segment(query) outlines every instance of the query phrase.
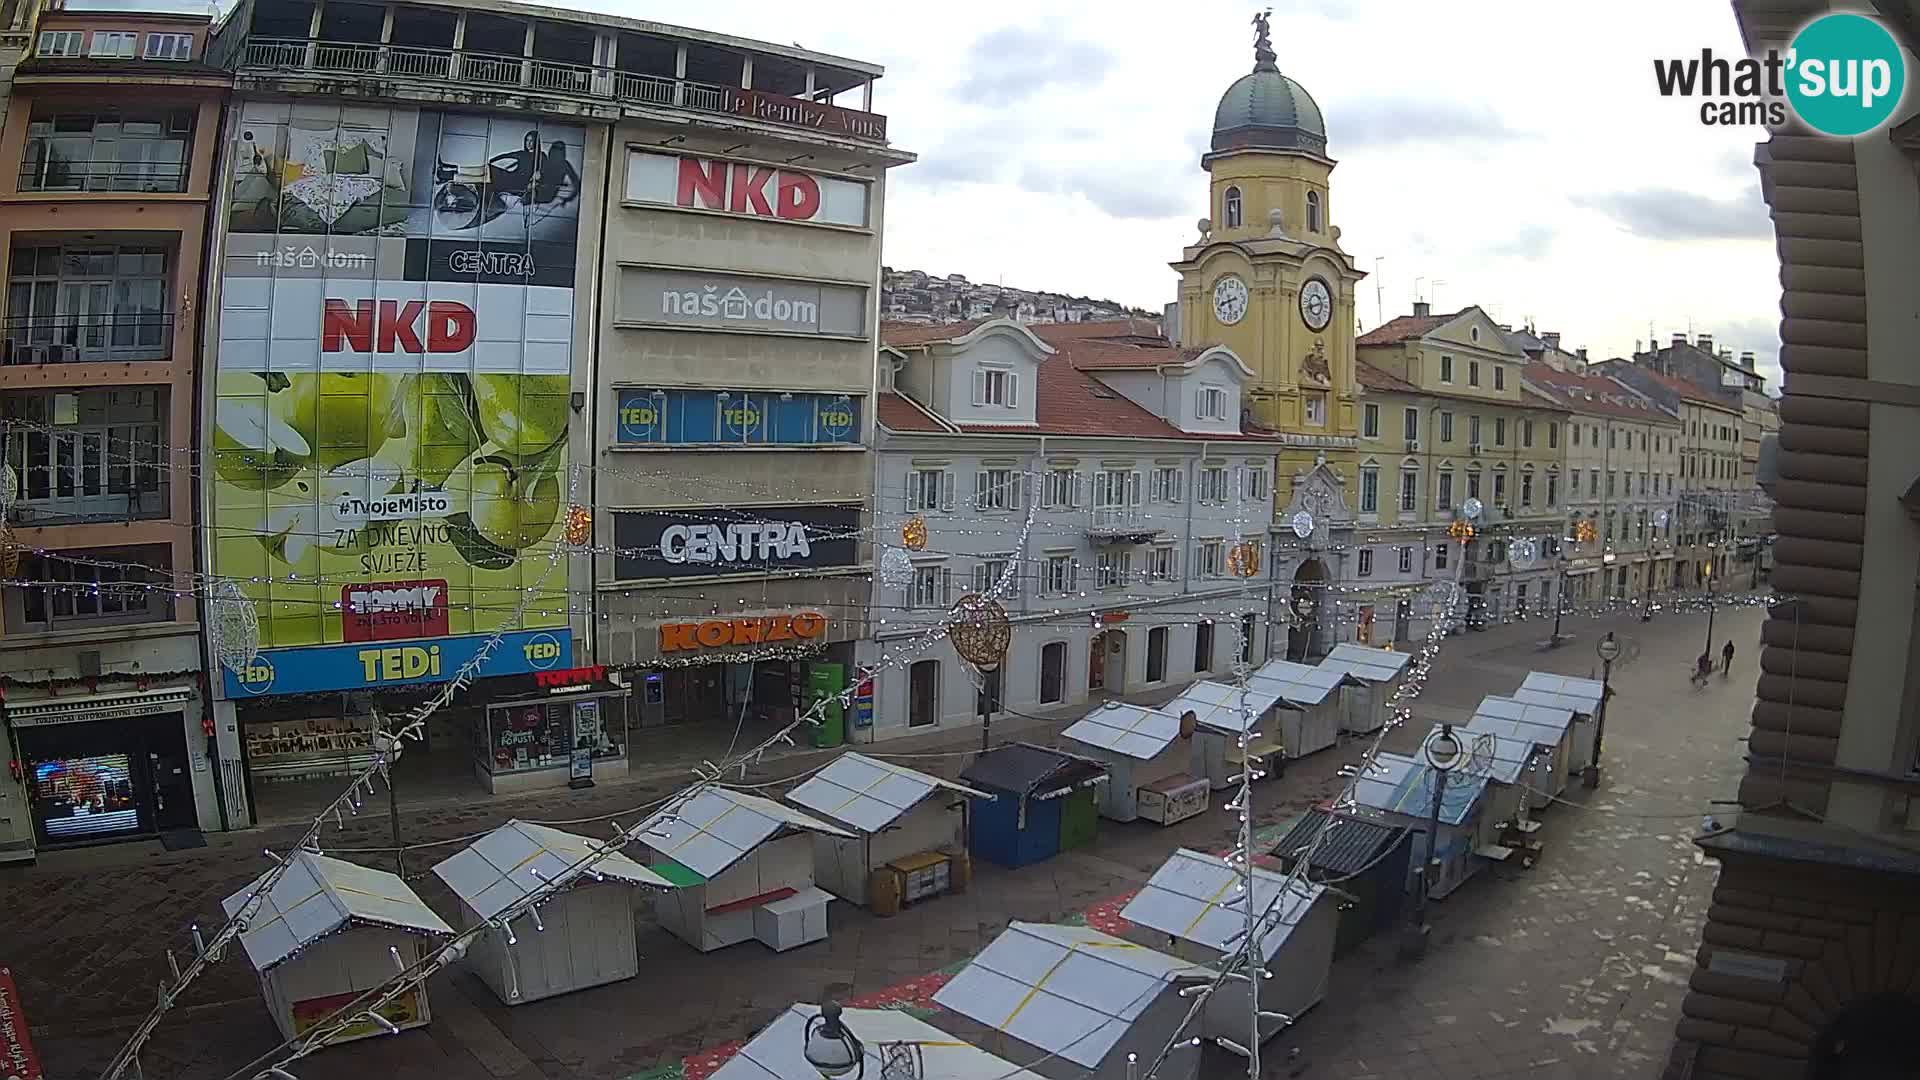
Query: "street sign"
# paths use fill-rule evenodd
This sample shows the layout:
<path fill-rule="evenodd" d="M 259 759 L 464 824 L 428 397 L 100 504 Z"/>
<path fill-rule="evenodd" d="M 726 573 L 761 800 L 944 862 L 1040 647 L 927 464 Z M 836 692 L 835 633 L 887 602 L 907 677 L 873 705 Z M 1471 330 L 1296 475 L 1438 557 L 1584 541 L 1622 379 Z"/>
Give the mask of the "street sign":
<path fill-rule="evenodd" d="M 1602 660 L 1609 663 L 1618 658 L 1622 647 L 1613 637 L 1611 632 L 1596 645 L 1596 651 Z"/>

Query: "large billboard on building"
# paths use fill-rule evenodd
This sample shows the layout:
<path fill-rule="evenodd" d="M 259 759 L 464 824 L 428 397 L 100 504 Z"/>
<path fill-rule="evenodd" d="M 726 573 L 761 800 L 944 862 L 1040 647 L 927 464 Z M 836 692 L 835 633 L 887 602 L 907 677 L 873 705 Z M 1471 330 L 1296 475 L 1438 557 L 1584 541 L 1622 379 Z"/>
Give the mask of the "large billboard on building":
<path fill-rule="evenodd" d="M 570 490 L 568 458 L 575 275 L 586 131 L 522 118 L 339 104 L 248 102 L 234 128 L 214 406 L 213 569 L 257 599 L 263 657 L 256 670 L 226 677 L 233 696 L 429 682 L 453 677 L 451 661 L 503 626 L 515 631 L 482 672 L 495 675 L 566 665 L 570 636 L 540 631 L 567 627 L 567 566 L 552 563 Z M 388 643 L 434 638 L 434 656 Z"/>

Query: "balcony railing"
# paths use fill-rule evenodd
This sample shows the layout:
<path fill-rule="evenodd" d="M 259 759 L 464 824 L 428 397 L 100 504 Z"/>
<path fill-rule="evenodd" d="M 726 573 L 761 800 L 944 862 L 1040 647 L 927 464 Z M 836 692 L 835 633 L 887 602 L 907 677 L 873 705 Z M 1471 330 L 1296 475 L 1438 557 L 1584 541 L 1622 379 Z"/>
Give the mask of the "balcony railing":
<path fill-rule="evenodd" d="M 1145 543 L 1164 531 L 1162 527 L 1152 522 L 1142 506 L 1096 507 L 1088 512 L 1088 532 L 1094 539 L 1135 543 Z"/>
<path fill-rule="evenodd" d="M 24 192 L 126 192 L 179 193 L 186 191 L 187 169 L 184 163 L 146 162 L 138 161 L 80 164 L 31 156 L 21 161 L 17 189 Z"/>
<path fill-rule="evenodd" d="M 51 430 L 14 430 L 5 441 L 5 460 L 15 473 L 17 493 L 8 517 L 15 525 L 34 526 L 165 517 L 169 513 L 167 473 L 157 456 L 163 434 L 161 422 L 61 425 Z"/>
<path fill-rule="evenodd" d="M 72 315 L 8 317 L 0 320 L 0 365 L 20 365 L 84 362 L 130 362 L 168 359 L 171 355 L 173 314 L 154 312 L 112 316 Z"/>
<path fill-rule="evenodd" d="M 742 117 L 878 143 L 886 142 L 886 117 L 780 94 L 534 58 L 505 56 L 461 50 L 252 37 L 244 50 L 241 69 L 259 72 L 308 72 L 397 77 L 489 86 L 506 86 L 637 105 L 674 108 Z"/>

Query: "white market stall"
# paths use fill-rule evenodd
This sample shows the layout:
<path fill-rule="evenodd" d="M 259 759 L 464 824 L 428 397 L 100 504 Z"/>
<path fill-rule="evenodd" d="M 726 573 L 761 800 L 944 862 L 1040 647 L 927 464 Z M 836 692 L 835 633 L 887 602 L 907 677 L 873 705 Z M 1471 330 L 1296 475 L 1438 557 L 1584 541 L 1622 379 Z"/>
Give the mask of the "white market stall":
<path fill-rule="evenodd" d="M 1061 733 L 1070 750 L 1109 765 L 1109 781 L 1100 789 L 1098 807 L 1101 816 L 1123 823 L 1141 817 L 1167 825 L 1206 811 L 1211 787 L 1204 778 L 1197 779 L 1189 773 L 1193 755 L 1187 744 L 1196 728 L 1183 731 L 1181 715 L 1121 702 L 1109 702 L 1096 707 Z"/>
<path fill-rule="evenodd" d="M 255 910 L 239 940 L 259 976 L 263 994 L 278 1029 L 288 1040 L 299 1037 L 368 991 L 384 985 L 397 974 L 395 956 L 409 969 L 438 943 L 431 940 L 454 933 L 398 876 L 301 849 L 287 856 L 287 866 Z M 394 1030 L 424 1026 L 431 1019 L 426 988 L 421 984 L 377 1010 Z M 330 1045 L 389 1032 L 389 1026 L 365 1021 L 345 1029 Z M 229 919 L 238 915 L 266 874 L 222 902 Z"/>
<path fill-rule="evenodd" d="M 1249 682 L 1277 695 L 1280 700 L 1278 716 L 1280 738 L 1286 758 L 1299 758 L 1336 746 L 1343 724 L 1342 687 L 1359 682 L 1341 669 L 1305 665 L 1277 658 L 1268 662 L 1252 674 Z"/>
<path fill-rule="evenodd" d="M 514 1005 L 630 978 L 638 974 L 634 912 L 637 889 L 672 889 L 670 881 L 617 852 L 603 855 L 593 865 L 591 875 L 575 871 L 602 846 L 599 841 L 514 819 L 432 868 L 459 900 L 464 930 L 490 921 L 549 882 L 567 882 L 537 907 L 530 933 L 525 922 L 517 934 L 504 927 L 485 929 L 471 941 L 465 961 L 505 1004 Z"/>
<path fill-rule="evenodd" d="M 900 906 L 964 887 L 967 872 L 966 853 L 968 800 L 993 798 L 989 793 L 849 751 L 787 794 L 786 800 L 848 828 L 852 838 L 817 832 L 812 837 L 815 880 L 818 885 L 844 899 L 889 915 Z"/>
<path fill-rule="evenodd" d="M 1540 825 L 1530 813 L 1535 803 L 1531 793 L 1541 789 L 1552 766 L 1550 751 L 1534 744 L 1531 739 L 1469 728 L 1453 728 L 1468 750 L 1468 759 L 1454 774 L 1455 779 L 1467 770 L 1485 777 L 1488 781 L 1482 813 L 1495 825 L 1495 845 L 1521 853 L 1522 864 L 1531 868 L 1542 844 L 1533 838 Z M 1490 858 L 1496 854 L 1489 849 L 1479 853 Z M 1437 733 L 1442 725 L 1435 725 L 1433 731 Z"/>
<path fill-rule="evenodd" d="M 865 1077 L 882 1080 L 898 1076 L 924 1080 L 1042 1080 L 1037 1074 L 1022 1069 L 897 1009 L 842 1009 L 838 1021 L 861 1043 Z M 818 1005 L 796 1003 L 746 1043 L 710 1076 L 710 1080 L 822 1080 L 821 1070 L 806 1061 L 804 1050 L 809 1024 L 821 1013 Z M 903 1060 L 912 1062 L 911 1072 L 902 1067 Z"/>
<path fill-rule="evenodd" d="M 1328 887 L 1256 867 L 1253 886 L 1253 910 L 1268 915 L 1261 943 L 1263 977 L 1259 992 L 1261 1010 L 1298 1017 L 1322 1000 L 1330 977 L 1339 922 L 1339 905 Z M 1225 955 L 1237 951 L 1245 937 L 1248 908 L 1234 886 L 1243 880 L 1241 872 L 1223 858 L 1183 848 L 1176 850 L 1120 913 L 1132 924 L 1170 935 L 1177 955 L 1196 964 L 1216 966 Z M 1208 999 L 1202 1034 L 1246 1045 L 1251 1011 L 1245 982 L 1229 982 Z M 1263 1021 L 1258 1037 L 1263 1042 L 1284 1026 L 1277 1020 Z"/>
<path fill-rule="evenodd" d="M 1394 693 L 1395 685 L 1411 661 L 1411 654 L 1349 642 L 1336 645 L 1316 667 L 1340 671 L 1351 678 L 1341 685 L 1341 730 L 1353 733 L 1370 733 L 1378 730 L 1386 721 L 1388 704 Z"/>
<path fill-rule="evenodd" d="M 1182 960 L 1087 927 L 1014 922 L 935 994 L 935 1003 L 999 1032 L 1001 1045 L 987 1048 L 1052 1080 L 1138 1080 L 1129 1073 L 1128 1054 L 1151 1063 L 1182 1024 L 1190 1004 L 1178 994 L 1182 985 L 1210 980 L 1211 974 Z M 1159 1080 L 1193 1080 L 1200 1055 L 1190 1050 L 1173 1054 L 1160 1066 Z"/>
<path fill-rule="evenodd" d="M 1593 762 L 1593 744 L 1597 731 L 1596 717 L 1604 691 L 1603 684 L 1597 680 L 1534 671 L 1528 674 L 1521 686 L 1511 697 L 1515 700 L 1531 704 L 1567 709 L 1574 714 L 1575 728 L 1566 762 L 1569 771 L 1578 773 Z"/>
<path fill-rule="evenodd" d="M 811 832 L 852 840 L 852 833 L 774 801 L 720 787 L 705 787 L 689 799 L 669 804 L 637 829 L 636 836 L 663 859 L 649 867 L 676 887 L 656 897 L 656 916 L 663 927 L 704 952 L 756 938 L 776 952 L 826 938 L 829 894 L 815 885 Z"/>
<path fill-rule="evenodd" d="M 1250 685 L 1244 692 L 1236 686 L 1202 679 L 1189 686 L 1182 694 L 1158 709 L 1185 722 L 1185 715 L 1194 714 L 1190 774 L 1205 779 L 1211 790 L 1221 790 L 1239 783 L 1243 760 L 1240 739 L 1243 733 L 1250 738 L 1245 752 L 1257 761 L 1281 750 L 1271 715 L 1279 699 L 1273 692 Z"/>
<path fill-rule="evenodd" d="M 1433 873 L 1428 896 L 1441 899 L 1474 874 L 1488 858 L 1503 858 L 1510 850 L 1498 845 L 1498 824 L 1482 811 L 1487 781 L 1485 776 L 1465 776 L 1456 774 L 1448 776 L 1443 794 L 1439 828 L 1433 851 Z M 1378 813 L 1385 822 L 1415 830 L 1407 887 L 1410 893 L 1418 887 L 1418 873 L 1427 850 L 1425 836 L 1432 814 L 1434 770 L 1424 762 L 1393 753 L 1377 754 L 1373 769 L 1363 769 L 1355 781 L 1355 803 Z"/>
<path fill-rule="evenodd" d="M 1469 731 L 1492 733 L 1512 738 L 1524 738 L 1549 751 L 1552 756 L 1548 767 L 1530 775 L 1528 784 L 1533 790 L 1533 807 L 1545 807 L 1566 788 L 1574 725 L 1573 715 L 1569 710 L 1552 706 L 1533 704 L 1495 695 L 1487 695 L 1481 702 L 1464 728 Z"/>

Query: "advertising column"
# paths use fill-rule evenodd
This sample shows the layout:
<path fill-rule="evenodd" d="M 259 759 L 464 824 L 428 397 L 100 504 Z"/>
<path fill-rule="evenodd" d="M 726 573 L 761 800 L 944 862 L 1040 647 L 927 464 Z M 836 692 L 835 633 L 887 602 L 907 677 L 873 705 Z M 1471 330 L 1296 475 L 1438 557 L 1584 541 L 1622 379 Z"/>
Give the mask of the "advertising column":
<path fill-rule="evenodd" d="M 568 455 L 576 250 L 586 132 L 541 121 L 395 108 L 248 102 L 235 131 L 230 215 L 224 250 L 214 418 L 213 569 L 256 601 L 262 653 L 245 672 L 223 672 L 227 696 L 241 701 L 294 693 L 377 690 L 451 680 L 496 632 L 504 636 L 478 674 L 513 674 L 571 666 L 567 565 L 556 552 L 571 488 Z"/>

